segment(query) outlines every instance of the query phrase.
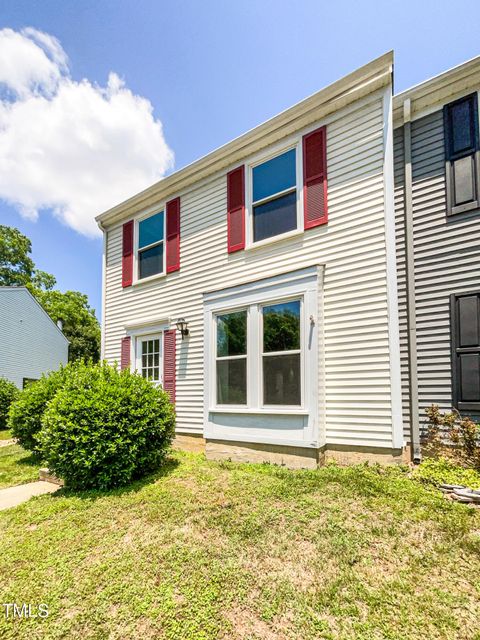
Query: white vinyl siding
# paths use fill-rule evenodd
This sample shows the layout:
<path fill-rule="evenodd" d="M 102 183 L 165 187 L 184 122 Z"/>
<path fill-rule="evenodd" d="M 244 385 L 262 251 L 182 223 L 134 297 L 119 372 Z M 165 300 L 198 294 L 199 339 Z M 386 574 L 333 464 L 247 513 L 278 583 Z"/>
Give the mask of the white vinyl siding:
<path fill-rule="evenodd" d="M 123 289 L 121 285 L 121 224 L 108 229 L 106 267 L 105 356 L 109 361 L 119 360 L 121 339 L 125 334 L 125 325 L 156 317 L 171 318 L 186 317 L 191 335 L 185 340 L 177 339 L 177 431 L 203 433 L 204 423 L 203 405 L 205 360 L 204 356 L 203 293 L 256 280 L 318 264 L 324 265 L 323 304 L 319 310 L 323 331 L 319 339 L 319 422 L 321 439 L 329 443 L 392 447 L 392 425 L 384 205 L 384 132 L 383 89 L 299 131 L 299 136 L 322 125 L 327 124 L 327 148 L 329 223 L 285 240 L 231 254 L 227 252 L 226 171 L 217 174 L 178 194 L 181 198 L 181 269 L 163 280 Z"/>

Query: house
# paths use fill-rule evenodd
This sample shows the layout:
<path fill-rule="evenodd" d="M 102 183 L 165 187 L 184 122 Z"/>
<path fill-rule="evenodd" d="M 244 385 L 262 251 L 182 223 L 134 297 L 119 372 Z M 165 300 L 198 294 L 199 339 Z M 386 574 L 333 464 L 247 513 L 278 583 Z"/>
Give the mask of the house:
<path fill-rule="evenodd" d="M 12 381 L 20 388 L 24 388 L 27 384 L 40 378 L 43 373 L 58 369 L 61 364 L 66 364 L 68 360 L 68 346 L 69 342 L 60 329 L 54 322 L 28 290 L 24 287 L 0 286 L 0 375 Z"/>
<path fill-rule="evenodd" d="M 405 439 L 413 444 L 413 456 L 418 459 L 421 454 L 421 438 L 425 431 L 425 409 L 434 403 L 444 410 L 455 408 L 463 414 L 480 418 L 480 178 L 478 92 L 480 88 L 480 59 L 478 57 L 395 96 L 394 104 L 395 186 L 399 303 L 400 322 L 404 433 Z"/>
<path fill-rule="evenodd" d="M 96 219 L 104 233 L 102 355 L 107 361 L 120 363 L 163 385 L 176 405 L 178 444 L 204 450 L 208 458 L 267 461 L 310 468 L 327 459 L 401 461 L 404 443 L 401 402 L 400 353 L 395 248 L 392 110 L 392 53 L 388 53 L 101 215 Z"/>

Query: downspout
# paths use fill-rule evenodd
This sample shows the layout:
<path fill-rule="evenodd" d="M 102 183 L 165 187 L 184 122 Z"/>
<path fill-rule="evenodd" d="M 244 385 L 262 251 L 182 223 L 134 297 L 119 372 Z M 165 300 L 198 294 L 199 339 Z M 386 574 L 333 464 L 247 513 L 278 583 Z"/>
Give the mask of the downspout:
<path fill-rule="evenodd" d="M 404 154 L 404 202 L 405 224 L 405 249 L 407 316 L 408 338 L 409 384 L 410 410 L 410 420 L 412 455 L 412 461 L 418 464 L 421 460 L 419 413 L 418 379 L 417 342 L 415 283 L 414 244 L 412 184 L 411 117 L 411 99 L 406 99 L 403 104 Z"/>
<path fill-rule="evenodd" d="M 105 307 L 106 297 L 106 262 L 107 240 L 107 232 L 105 228 L 101 222 L 98 222 L 98 225 L 103 235 L 102 269 L 102 300 L 101 323 L 101 361 L 105 360 L 105 319 L 106 311 Z"/>

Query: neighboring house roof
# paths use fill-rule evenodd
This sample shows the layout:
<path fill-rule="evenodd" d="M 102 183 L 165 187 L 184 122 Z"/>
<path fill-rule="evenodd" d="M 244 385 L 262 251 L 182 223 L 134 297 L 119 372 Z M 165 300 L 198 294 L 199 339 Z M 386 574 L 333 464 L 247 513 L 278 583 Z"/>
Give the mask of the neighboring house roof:
<path fill-rule="evenodd" d="M 293 106 L 205 156 L 168 176 L 131 198 L 96 217 L 97 222 L 101 228 L 117 223 L 128 216 L 177 194 L 184 188 L 214 173 L 242 160 L 246 156 L 316 121 L 377 89 L 387 86 L 391 81 L 393 65 L 393 52 L 390 51 Z"/>
<path fill-rule="evenodd" d="M 26 292 L 28 296 L 32 299 L 41 311 L 48 319 L 59 333 L 64 339 L 68 343 L 70 342 L 66 337 L 62 331 L 36 299 L 30 292 L 27 287 L 21 286 L 0 286 L 0 293 L 5 292 L 13 293 L 14 294 L 18 292 Z"/>
<path fill-rule="evenodd" d="M 409 88 L 394 96 L 393 103 L 393 115 L 395 127 L 401 126 L 405 120 L 416 119 L 438 109 L 444 104 L 470 92 L 476 91 L 480 85 L 480 56 L 476 57 Z M 404 105 L 405 101 L 407 113 L 404 114 Z"/>

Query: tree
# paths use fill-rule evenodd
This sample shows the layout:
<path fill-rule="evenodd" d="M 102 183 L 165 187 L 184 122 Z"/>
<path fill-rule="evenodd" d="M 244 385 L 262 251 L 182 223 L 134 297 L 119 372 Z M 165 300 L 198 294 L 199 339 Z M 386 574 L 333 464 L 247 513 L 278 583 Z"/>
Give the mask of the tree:
<path fill-rule="evenodd" d="M 0 285 L 7 286 L 21 286 L 26 284 L 31 281 L 35 270 L 33 261 L 29 255 L 31 252 L 31 241 L 16 228 L 0 225 Z"/>
<path fill-rule="evenodd" d="M 100 327 L 94 311 L 88 304 L 88 296 L 76 291 L 41 290 L 29 285 L 30 290 L 55 323 L 61 321 L 63 325 L 62 331 L 69 340 L 69 360 L 73 361 L 81 358 L 90 359 L 97 363 L 100 357 Z"/>
<path fill-rule="evenodd" d="M 80 292 L 74 291 L 62 292 L 55 288 L 56 280 L 53 275 L 37 269 L 29 254 L 31 253 L 31 241 L 17 229 L 0 224 L 0 285 L 17 286 L 26 286 L 50 316 L 54 322 L 62 321 L 63 327 L 63 333 L 70 340 L 69 355 L 69 361 L 84 358 L 98 361 L 100 356 L 100 327 L 94 311 L 88 304 L 88 297 Z"/>

